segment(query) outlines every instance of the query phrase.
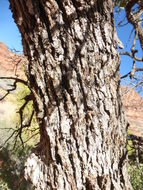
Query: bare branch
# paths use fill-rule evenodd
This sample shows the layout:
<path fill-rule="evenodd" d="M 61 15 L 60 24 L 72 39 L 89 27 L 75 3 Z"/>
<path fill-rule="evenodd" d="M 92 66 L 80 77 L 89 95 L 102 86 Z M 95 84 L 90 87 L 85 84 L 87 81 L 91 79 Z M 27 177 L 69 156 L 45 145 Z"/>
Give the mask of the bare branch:
<path fill-rule="evenodd" d="M 134 56 L 135 53 L 135 46 L 138 34 L 137 30 L 136 32 L 135 30 L 135 36 L 134 37 L 132 46 L 131 51 Z"/>
<path fill-rule="evenodd" d="M 24 127 L 29 127 L 31 124 L 33 118 L 34 112 L 34 110 L 33 110 L 29 120 L 27 124 L 26 125 L 22 124 L 24 123 L 23 118 L 23 114 L 24 110 L 28 103 L 32 100 L 32 96 L 31 93 L 25 97 L 24 98 L 25 102 L 24 103 L 20 108 L 18 112 L 20 117 L 20 123 L 19 134 L 18 134 L 23 147 L 24 143 L 23 145 L 22 132 L 22 131 Z"/>
<path fill-rule="evenodd" d="M 135 68 L 135 72 L 142 72 L 143 70 L 143 68 Z M 121 79 L 125 78 L 129 76 L 130 76 L 131 72 L 130 72 L 125 75 L 121 76 Z M 136 78 L 134 77 L 133 77 L 134 79 Z"/>
<path fill-rule="evenodd" d="M 135 71 L 138 72 L 143 71 L 143 68 L 136 68 Z"/>
<path fill-rule="evenodd" d="M 130 72 L 125 75 L 121 76 L 121 79 L 125 78 L 129 76 L 131 72 Z"/>
<path fill-rule="evenodd" d="M 26 143 L 35 136 L 37 136 L 39 134 L 39 130 L 38 132 L 34 134 L 25 141 L 24 140 L 24 145 Z M 38 129 L 39 129 L 39 128 L 38 127 Z"/>
<path fill-rule="evenodd" d="M 133 61 L 132 68 L 131 72 L 130 72 L 125 75 L 121 77 L 121 79 L 126 78 L 128 76 L 130 76 L 131 79 L 134 78 L 135 72 L 138 71 L 143 71 L 139 68 L 136 69 L 135 66 L 136 59 L 135 55 L 138 51 L 139 50 L 135 50 L 135 46 L 138 34 L 138 31 L 135 31 L 135 35 L 133 41 L 133 43 L 131 49 L 131 53 L 127 52 L 125 52 L 123 53 L 122 51 L 122 55 L 130 55 L 128 56 L 132 57 Z"/>
<path fill-rule="evenodd" d="M 24 124 L 23 127 L 25 128 L 31 126 L 32 120 L 35 112 L 33 111 L 35 110 L 33 110 L 28 122 L 26 123 L 28 124 Z"/>
<path fill-rule="evenodd" d="M 28 82 L 22 79 L 14 77 L 0 77 L 0 80 L 14 80 L 13 84 L 9 84 L 7 85 L 12 87 L 12 88 L 5 90 L 7 91 L 5 95 L 1 98 L 0 97 L 0 101 L 1 101 L 9 95 L 10 93 L 11 92 L 17 89 L 16 88 L 17 83 L 21 83 L 27 86 L 28 86 Z"/>
<path fill-rule="evenodd" d="M 17 83 L 18 83 L 18 82 L 23 84 L 27 86 L 28 84 L 28 82 L 22 79 L 15 77 L 0 77 L 0 79 L 13 80 Z"/>
<path fill-rule="evenodd" d="M 118 54 L 122 55 L 126 55 L 132 58 L 133 58 L 132 54 L 128 52 L 121 52 Z M 143 56 L 142 58 L 136 57 L 134 57 L 136 61 L 143 62 Z"/>
<path fill-rule="evenodd" d="M 13 131 L 11 135 L 7 138 L 3 144 L 4 145 L 0 148 L 2 149 L 10 139 L 14 137 L 14 145 L 13 147 L 14 149 L 17 143 L 18 138 L 19 138 L 22 145 L 24 148 L 24 142 L 22 136 L 23 128 L 28 128 L 30 125 L 31 127 L 31 125 L 33 118 L 34 114 L 34 110 L 33 109 L 29 119 L 28 120 L 26 124 L 24 124 L 25 122 L 23 120 L 23 116 L 25 107 L 27 106 L 29 102 L 33 100 L 33 97 L 31 91 L 30 94 L 27 95 L 23 98 L 25 101 L 19 109 L 18 111 L 20 118 L 20 127 L 19 125 L 18 129 L 13 129 Z M 15 85 L 11 85 L 15 87 L 14 88 L 9 90 L 8 90 L 7 94 L 9 94 L 9 91 L 11 91 L 16 88 L 16 84 L 13 84 Z M 5 79 L 5 77 L 1 77 L 4 79 Z M 4 98 L 6 95 L 3 97 Z M 12 128 L 7 128 L 10 129 Z M 14 82 L 16 83 L 16 81 Z"/>
<path fill-rule="evenodd" d="M 32 140 L 31 139 L 39 134 L 39 130 L 38 132 L 30 136 L 27 140 L 23 141 L 23 145 L 24 145 L 28 142 L 30 141 L 28 140 Z M 12 150 L 15 150 L 16 144 L 18 142 L 16 142 L 13 147 Z M 21 145 L 17 146 L 17 148 L 21 147 L 19 146 Z M 35 131 L 39 129 L 38 127 Z"/>
<path fill-rule="evenodd" d="M 6 144 L 15 134 L 16 132 L 17 134 L 18 130 L 14 130 L 12 134 L 8 137 L 0 148 L 0 150 L 2 150 Z"/>
<path fill-rule="evenodd" d="M 0 101 L 1 101 L 9 95 L 10 91 L 8 90 L 6 94 L 1 98 L 0 97 Z"/>
<path fill-rule="evenodd" d="M 127 18 L 128 20 L 133 26 L 138 33 L 139 38 L 142 50 L 143 48 L 143 30 L 140 24 L 140 22 L 138 22 L 140 15 L 140 14 L 133 13 L 132 11 L 132 7 L 136 4 L 140 5 L 139 6 L 139 10 L 140 9 L 139 13 L 143 11 L 143 7 L 142 4 L 140 4 L 138 0 L 129 0 L 126 5 L 125 7 L 126 13 Z"/>
<path fill-rule="evenodd" d="M 135 46 L 138 33 L 139 32 L 135 31 L 135 35 L 133 41 L 132 47 L 131 50 L 133 59 L 132 70 L 130 74 L 130 75 L 131 80 L 134 76 L 135 72 L 135 54 L 139 51 L 135 50 Z"/>
<path fill-rule="evenodd" d="M 16 129 L 10 128 L 0 128 L 0 130 L 14 130 Z"/>

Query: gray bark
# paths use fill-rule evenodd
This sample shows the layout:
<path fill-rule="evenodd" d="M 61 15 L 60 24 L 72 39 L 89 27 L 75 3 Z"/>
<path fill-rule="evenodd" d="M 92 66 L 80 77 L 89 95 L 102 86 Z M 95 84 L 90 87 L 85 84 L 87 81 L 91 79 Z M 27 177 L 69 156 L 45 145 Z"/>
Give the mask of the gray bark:
<path fill-rule="evenodd" d="M 42 0 L 10 0 L 10 3 L 14 18 L 22 35 L 22 40 L 24 49 L 24 53 L 28 58 L 29 62 L 28 69 L 28 79 L 35 99 L 34 104 L 37 115 L 37 119 L 39 123 L 41 136 L 39 146 L 36 151 L 27 159 L 25 173 L 26 178 L 31 180 L 37 190 L 51 189 L 66 190 L 107 190 L 114 189 L 118 190 L 125 189 L 127 190 L 132 189 L 129 182 L 126 164 L 126 134 L 127 126 L 122 109 L 120 90 L 120 71 L 119 73 L 120 61 L 116 48 L 115 35 L 112 0 Z"/>

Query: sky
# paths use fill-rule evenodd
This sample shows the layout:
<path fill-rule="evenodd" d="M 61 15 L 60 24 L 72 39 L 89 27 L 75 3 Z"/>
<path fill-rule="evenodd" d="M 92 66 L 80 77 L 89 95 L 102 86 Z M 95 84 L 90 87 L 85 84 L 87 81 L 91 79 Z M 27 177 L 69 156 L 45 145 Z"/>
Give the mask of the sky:
<path fill-rule="evenodd" d="M 116 13 L 116 11 L 114 15 L 115 19 L 115 24 L 117 32 L 119 38 L 123 44 L 124 45 L 124 49 L 120 50 L 117 51 L 121 52 L 124 51 L 124 52 L 128 51 L 129 53 L 132 46 L 134 35 L 133 26 L 130 24 L 129 23 L 126 25 L 127 22 L 125 12 L 123 8 L 120 12 L 121 13 Z M 121 57 L 120 55 L 121 63 L 121 75 L 124 75 L 131 71 L 132 67 L 132 64 L 133 60 L 128 56 L 126 56 L 122 55 Z M 139 50 L 137 51 L 139 52 L 135 55 L 138 57 L 143 57 L 143 52 L 140 46 L 139 40 L 136 41 L 135 49 Z M 143 63 L 141 62 L 136 62 L 136 67 L 142 67 L 143 65 Z M 118 23 L 123 20 L 125 21 L 122 24 L 125 26 L 120 26 L 119 28 L 118 24 Z"/>
<path fill-rule="evenodd" d="M 7 0 L 0 0 L 0 41 L 4 43 L 11 49 L 16 49 L 17 51 L 21 51 L 23 50 L 21 42 L 21 36 L 15 23 L 12 17 L 12 14 L 10 9 L 9 8 L 9 1 Z M 132 30 L 132 26 L 129 24 L 123 27 L 117 27 L 117 32 L 120 40 L 123 42 L 125 48 L 124 51 L 128 50 L 129 52 L 133 39 L 133 33 L 129 41 L 129 37 L 130 35 Z M 121 56 L 121 75 L 124 75 L 130 71 L 131 71 L 132 65 L 132 59 L 126 56 Z M 125 15 L 125 13 L 123 9 L 120 13 L 121 14 L 115 13 L 115 25 L 117 26 L 117 23 L 124 19 Z M 139 48 L 139 52 L 137 55 L 142 57 L 143 56 L 143 52 L 140 47 L 138 41 L 136 46 L 138 50 Z M 142 63 L 137 63 L 137 66 L 140 67 L 142 66 Z M 124 23 L 126 23 L 126 20 L 124 20 Z"/>
<path fill-rule="evenodd" d="M 21 42 L 21 36 L 17 27 L 12 17 L 12 14 L 10 9 L 9 8 L 9 1 L 7 0 L 0 0 L 0 41 L 4 43 L 8 46 L 8 48 L 12 49 L 16 49 L 17 51 L 21 51 L 23 50 Z"/>

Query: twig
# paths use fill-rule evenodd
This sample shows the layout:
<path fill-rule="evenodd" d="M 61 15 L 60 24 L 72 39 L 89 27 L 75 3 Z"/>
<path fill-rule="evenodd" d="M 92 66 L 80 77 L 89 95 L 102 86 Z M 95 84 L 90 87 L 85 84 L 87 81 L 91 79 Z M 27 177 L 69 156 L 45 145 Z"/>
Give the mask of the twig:
<path fill-rule="evenodd" d="M 136 4 L 140 5 L 139 6 L 139 13 L 141 8 L 141 11 L 143 11 L 143 7 L 141 3 L 143 2 L 136 0 L 129 0 L 126 5 L 125 7 L 126 13 L 127 18 L 128 20 L 133 26 L 136 31 L 138 31 L 138 35 L 140 42 L 142 50 L 143 48 L 143 30 L 141 26 L 138 21 L 140 18 L 139 19 L 140 15 L 140 14 L 133 13 L 132 11 L 132 7 Z"/>
<path fill-rule="evenodd" d="M 15 80 L 16 83 L 18 83 L 18 82 L 23 84 L 27 86 L 28 84 L 28 82 L 22 79 L 15 77 L 0 77 L 0 79 L 4 79 L 9 80 L 10 79 L 11 80 Z"/>
<path fill-rule="evenodd" d="M 132 54 L 128 52 L 121 52 L 118 54 L 122 55 L 126 55 L 132 58 L 133 58 Z M 136 57 L 134 57 L 136 61 L 143 62 L 143 56 L 142 58 Z"/>

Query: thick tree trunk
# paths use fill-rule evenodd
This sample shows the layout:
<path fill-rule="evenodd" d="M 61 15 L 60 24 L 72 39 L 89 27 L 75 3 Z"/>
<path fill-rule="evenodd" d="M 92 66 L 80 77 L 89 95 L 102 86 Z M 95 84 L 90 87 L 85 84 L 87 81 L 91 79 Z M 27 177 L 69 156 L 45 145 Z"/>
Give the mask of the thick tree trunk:
<path fill-rule="evenodd" d="M 11 9 L 16 22 L 22 35 L 24 51 L 29 60 L 28 71 L 28 77 L 35 100 L 34 104 L 40 128 L 40 133 L 41 137 L 40 144 L 37 150 L 38 154 L 34 153 L 27 159 L 25 174 L 27 179 L 30 179 L 36 188 L 34 189 L 80 190 L 107 190 L 114 189 L 119 190 L 124 189 L 128 190 L 131 189 L 127 174 L 126 161 L 126 130 L 127 126 L 122 109 L 120 93 L 120 74 L 119 70 L 120 64 L 119 56 L 116 49 L 116 43 L 114 37 L 114 24 L 112 2 L 111 0 L 30 0 L 10 0 Z"/>

